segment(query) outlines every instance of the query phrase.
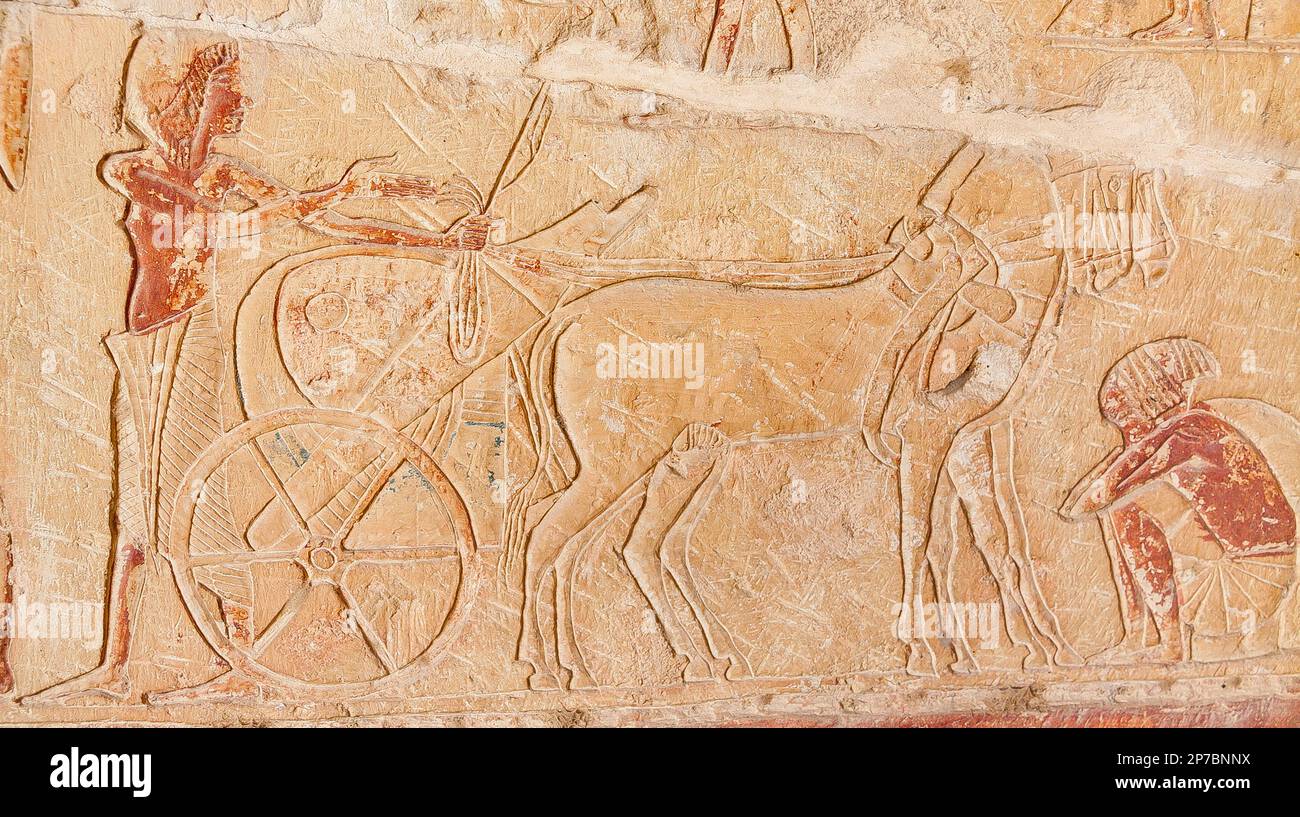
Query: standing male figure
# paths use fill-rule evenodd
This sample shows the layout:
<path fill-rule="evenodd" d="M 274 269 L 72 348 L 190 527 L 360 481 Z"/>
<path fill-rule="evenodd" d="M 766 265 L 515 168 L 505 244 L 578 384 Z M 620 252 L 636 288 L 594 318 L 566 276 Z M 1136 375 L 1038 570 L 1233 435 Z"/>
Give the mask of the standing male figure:
<path fill-rule="evenodd" d="M 313 191 L 294 191 L 245 162 L 214 150 L 214 142 L 240 132 L 247 103 L 241 86 L 239 50 L 234 42 L 218 42 L 193 51 L 177 84 L 172 77 L 128 77 L 128 82 L 174 83 L 174 96 L 153 110 L 128 110 L 131 126 L 150 142 L 142 149 L 111 155 L 102 164 L 103 181 L 129 201 L 124 224 L 136 263 L 127 303 L 127 330 L 108 336 L 106 344 L 118 370 L 112 413 L 117 476 L 113 553 L 108 593 L 106 638 L 99 667 L 32 697 L 39 701 L 70 701 L 87 694 L 122 699 L 129 694 L 127 663 L 143 585 L 142 563 L 169 529 L 172 501 L 183 475 L 198 453 L 226 429 L 222 408 L 223 347 L 210 294 L 219 279 L 214 256 L 232 231 L 208 227 L 224 217 L 238 229 L 237 241 L 290 222 L 343 241 L 454 250 L 482 248 L 485 236 L 479 229 L 448 235 L 378 220 L 347 217 L 330 208 L 357 198 L 400 197 L 462 199 L 468 183 L 457 179 L 443 186 L 415 176 L 378 172 L 382 159 L 356 161 L 336 185 Z M 246 566 L 212 568 L 204 583 L 221 588 L 223 614 L 232 640 L 251 640 L 252 581 Z M 251 692 L 248 682 L 227 675 L 191 692 L 195 696 Z M 132 59 L 153 57 L 141 42 Z"/>

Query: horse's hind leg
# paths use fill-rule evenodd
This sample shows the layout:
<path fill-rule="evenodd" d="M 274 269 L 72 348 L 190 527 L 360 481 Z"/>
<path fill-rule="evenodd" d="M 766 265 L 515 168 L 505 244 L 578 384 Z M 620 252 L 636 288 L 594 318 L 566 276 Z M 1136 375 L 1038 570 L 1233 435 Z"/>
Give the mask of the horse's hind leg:
<path fill-rule="evenodd" d="M 616 500 L 604 508 L 565 543 L 555 561 L 555 614 L 557 657 L 559 666 L 571 674 L 570 686 L 582 688 L 596 687 L 596 683 L 589 673 L 576 637 L 576 624 L 573 613 L 576 572 L 585 555 L 594 544 L 607 534 L 612 524 L 617 524 L 628 510 L 644 501 L 650 473 L 630 485 Z"/>
<path fill-rule="evenodd" d="M 711 464 L 703 480 L 665 536 L 661 552 L 664 565 L 690 609 L 707 642 L 707 648 L 714 676 L 732 677 L 732 669 L 751 675 L 752 671 L 727 630 L 711 611 L 697 587 L 689 567 L 687 556 L 694 530 L 703 517 L 725 476 L 729 462 L 729 452 L 722 448 L 715 448 L 705 457 Z"/>
<path fill-rule="evenodd" d="M 723 442 L 700 430 L 704 429 L 720 438 L 720 434 L 707 427 L 690 426 L 678 435 L 668 453 L 657 463 L 650 476 L 644 504 L 623 548 L 623 558 L 639 588 L 653 609 L 673 649 L 688 662 L 682 676 L 687 680 L 708 677 L 715 671 L 710 660 L 711 655 L 705 634 L 695 621 L 684 623 L 679 617 L 669 594 L 669 584 L 665 582 L 662 556 L 665 540 L 701 484 L 709 475 L 718 454 L 707 445 L 694 445 L 704 439 L 720 446 Z M 688 607 L 689 601 L 683 596 L 681 600 Z"/>
<path fill-rule="evenodd" d="M 577 558 L 583 549 L 585 537 L 580 533 L 578 539 L 569 541 L 562 549 L 555 566 L 555 616 L 557 659 L 559 666 L 569 673 L 570 681 L 566 686 L 581 688 L 591 688 L 597 685 L 587 669 L 577 644 L 574 628 L 572 595 Z"/>
<path fill-rule="evenodd" d="M 613 481 L 593 471 L 583 471 L 575 481 L 546 513 L 529 538 L 525 554 L 524 603 L 518 657 L 532 665 L 533 671 L 528 683 L 534 688 L 553 688 L 567 685 L 569 680 L 559 663 L 557 604 L 554 597 L 547 593 L 549 579 L 554 576 L 557 594 L 565 590 L 557 573 L 557 561 L 593 515 L 593 509 L 603 508 L 610 500 L 610 490 L 598 487 Z"/>

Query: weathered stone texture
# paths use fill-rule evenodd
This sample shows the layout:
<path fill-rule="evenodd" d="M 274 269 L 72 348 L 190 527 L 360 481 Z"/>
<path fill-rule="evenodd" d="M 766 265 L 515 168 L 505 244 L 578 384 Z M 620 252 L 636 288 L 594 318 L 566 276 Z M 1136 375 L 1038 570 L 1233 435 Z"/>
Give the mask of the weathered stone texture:
<path fill-rule="evenodd" d="M 1286 0 L 1034 0 L 387 0 L 90 0 L 0 3 L 0 252 L 8 281 L 1 302 L 0 590 L 0 722 L 599 724 L 929 725 L 1294 723 L 1300 654 L 1295 515 L 1300 496 L 1297 203 L 1300 180 L 1300 10 Z"/>

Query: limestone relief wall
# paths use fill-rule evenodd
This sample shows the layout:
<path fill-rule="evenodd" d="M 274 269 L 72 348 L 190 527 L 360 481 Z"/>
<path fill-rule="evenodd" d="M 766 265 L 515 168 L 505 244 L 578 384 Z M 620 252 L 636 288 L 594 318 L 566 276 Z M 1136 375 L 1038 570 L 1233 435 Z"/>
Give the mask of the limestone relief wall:
<path fill-rule="evenodd" d="M 1300 199 L 1300 4 L 1284 0 L 81 0 L 0 2 L 0 593 L 0 723 L 407 723 L 496 724 L 1295 723 L 1300 655 L 1295 523 L 1300 501 L 1297 203 Z"/>

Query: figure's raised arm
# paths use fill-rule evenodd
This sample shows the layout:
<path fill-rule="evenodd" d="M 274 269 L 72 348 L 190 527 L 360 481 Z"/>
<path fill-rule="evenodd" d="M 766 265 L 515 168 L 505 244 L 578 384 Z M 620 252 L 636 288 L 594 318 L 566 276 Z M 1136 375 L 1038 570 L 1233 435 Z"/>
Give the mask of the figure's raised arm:
<path fill-rule="evenodd" d="M 395 198 L 412 198 L 454 202 L 464 207 L 472 214 L 478 212 L 478 192 L 469 181 L 457 176 L 442 183 L 416 175 L 385 172 L 378 170 L 393 157 L 378 157 L 359 160 L 349 167 L 337 183 L 313 190 L 297 191 L 280 183 L 248 164 L 237 159 L 223 158 L 207 175 L 207 185 L 214 196 L 236 191 L 255 202 L 255 207 L 246 212 L 260 221 L 296 220 L 313 229 L 361 230 L 368 235 L 376 235 L 365 221 L 332 212 L 330 208 L 354 199 Z M 439 234 L 377 222 L 388 228 L 411 230 L 410 240 L 424 242 Z"/>
<path fill-rule="evenodd" d="M 468 219 L 454 232 L 442 233 L 382 220 L 346 216 L 327 209 L 322 209 L 302 219 L 303 226 L 317 233 L 350 242 L 382 244 L 391 246 L 422 247 L 451 250 L 481 250 L 486 245 L 488 233 L 496 222 L 483 217 Z"/>

